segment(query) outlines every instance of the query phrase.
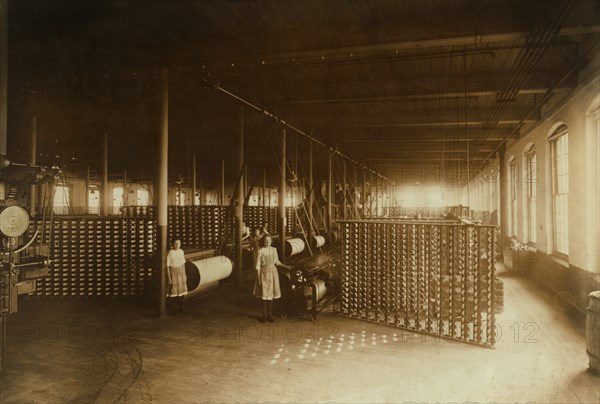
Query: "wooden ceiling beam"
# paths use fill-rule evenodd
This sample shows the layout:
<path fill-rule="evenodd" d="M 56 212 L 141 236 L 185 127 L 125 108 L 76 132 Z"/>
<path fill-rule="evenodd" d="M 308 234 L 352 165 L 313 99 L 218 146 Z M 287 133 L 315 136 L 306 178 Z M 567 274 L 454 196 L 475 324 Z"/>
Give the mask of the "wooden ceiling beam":
<path fill-rule="evenodd" d="M 466 156 L 444 156 L 442 159 L 442 156 L 413 156 L 407 157 L 401 156 L 403 157 L 384 159 L 368 159 L 362 160 L 367 164 L 377 170 L 382 172 L 384 171 L 388 172 L 393 169 L 400 169 L 406 165 L 423 164 L 437 164 L 441 163 L 448 164 L 453 164 L 457 162 L 467 162 Z M 480 165 L 485 161 L 485 157 L 477 156 L 469 157 L 469 163 L 475 165 Z"/>
<path fill-rule="evenodd" d="M 314 130 L 314 135 L 331 143 L 369 143 L 374 141 L 392 143 L 421 143 L 450 142 L 456 139 L 458 126 L 454 125 L 436 126 L 417 128 L 387 127 L 343 128 L 332 128 L 325 130 Z M 488 140 L 493 141 L 501 141 L 508 137 L 517 138 L 519 134 L 518 128 L 495 128 L 490 133 Z M 469 131 L 469 138 L 473 140 L 477 139 L 479 135 L 479 131 L 473 129 Z M 464 141 L 464 130 L 459 133 L 459 138 Z M 464 124 L 459 126 L 464 129 Z"/>
<path fill-rule="evenodd" d="M 483 108 L 469 110 L 467 115 L 468 121 L 464 121 L 465 114 L 461 112 L 459 122 L 455 111 L 442 111 L 410 110 L 381 113 L 369 113 L 368 111 L 339 113 L 316 112 L 312 114 L 305 114 L 293 113 L 287 114 L 282 112 L 281 118 L 289 116 L 290 122 L 301 122 L 306 127 L 316 128 L 343 127 L 414 127 L 434 125 L 466 125 L 480 127 L 487 121 L 493 110 L 489 108 Z M 497 124 L 502 125 L 514 125 L 520 123 L 529 115 L 525 122 L 537 122 L 540 118 L 539 111 L 531 114 L 531 108 L 507 108 Z"/>
<path fill-rule="evenodd" d="M 478 97 L 493 96 L 507 87 L 512 77 L 511 72 L 480 72 L 468 75 L 466 87 L 464 74 L 433 77 L 413 77 L 403 80 L 362 81 L 350 82 L 324 82 L 317 85 L 304 82 L 287 85 L 269 85 L 270 91 L 255 92 L 272 99 L 273 101 L 283 105 L 324 104 L 336 104 L 343 103 L 358 104 L 365 103 L 440 100 L 454 100 L 462 101 L 465 96 L 465 87 L 468 97 Z M 530 74 L 528 80 L 520 87 L 519 95 L 536 94 L 545 94 L 559 82 L 558 90 L 575 88 L 578 84 L 577 75 L 571 75 L 565 81 L 560 82 L 568 70 L 564 69 L 537 69 Z M 250 94 L 254 90 L 247 89 Z"/>
<path fill-rule="evenodd" d="M 433 16 L 424 9 L 406 18 L 383 19 L 375 24 L 357 24 L 353 21 L 320 21 L 310 25 L 310 30 L 305 29 L 307 25 L 252 33 L 230 40 L 224 38 L 213 46 L 208 47 L 204 44 L 184 44 L 187 49 L 197 49 L 198 54 L 202 53 L 204 64 L 211 66 L 219 62 L 241 64 L 254 61 L 285 62 L 299 63 L 340 58 L 365 58 L 373 55 L 392 54 L 435 47 L 443 48 L 519 42 L 525 40 L 536 25 L 542 23 L 548 7 L 547 3 L 520 1 L 498 7 L 480 7 L 469 10 L 450 10 L 442 16 Z M 599 32 L 597 25 L 593 23 L 593 3 L 580 13 L 592 16 L 581 20 L 578 25 L 567 25 L 558 32 L 558 37 L 570 37 Z"/>
<path fill-rule="evenodd" d="M 402 145 L 379 142 L 373 142 L 371 146 L 365 146 L 364 144 L 351 146 L 345 145 L 339 148 L 347 154 L 350 154 L 358 156 L 365 154 L 381 155 L 387 153 L 410 152 L 441 153 L 466 153 L 467 149 L 464 142 L 453 142 L 442 147 L 440 143 L 428 145 L 417 144 L 407 145 Z M 475 151 L 490 153 L 494 151 L 492 147 L 488 146 L 487 147 L 483 146 L 476 149 L 470 146 L 468 151 L 471 153 Z"/>
<path fill-rule="evenodd" d="M 409 151 L 411 150 L 402 151 L 398 150 L 394 151 L 390 150 L 365 150 L 362 154 L 356 153 L 352 154 L 359 160 L 377 161 L 393 161 L 397 159 L 412 158 L 419 158 L 417 157 L 428 158 L 436 157 L 443 158 L 463 157 L 466 159 L 467 154 L 465 150 L 447 150 L 443 152 L 440 150 L 422 150 Z M 469 158 L 486 158 L 489 154 L 489 152 L 468 152 Z"/>

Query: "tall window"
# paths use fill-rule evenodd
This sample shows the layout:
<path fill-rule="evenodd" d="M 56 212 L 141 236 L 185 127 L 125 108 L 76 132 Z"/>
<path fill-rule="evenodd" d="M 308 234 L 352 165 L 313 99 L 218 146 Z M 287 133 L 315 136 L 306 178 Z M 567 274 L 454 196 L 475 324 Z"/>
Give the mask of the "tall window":
<path fill-rule="evenodd" d="M 552 169 L 553 212 L 554 220 L 554 246 L 555 252 L 566 255 L 569 253 L 568 244 L 568 191 L 569 187 L 568 168 L 568 134 L 566 125 L 561 125 L 550 139 L 551 145 Z"/>
<path fill-rule="evenodd" d="M 184 206 L 185 204 L 185 198 L 186 194 L 185 191 L 176 191 L 176 205 L 180 206 Z"/>
<path fill-rule="evenodd" d="M 513 158 L 509 164 L 509 211 L 509 232 L 511 236 L 517 236 L 517 194 L 518 172 L 518 165 L 517 161 Z"/>
<path fill-rule="evenodd" d="M 525 165 L 524 170 L 527 201 L 527 219 L 528 241 L 533 242 L 537 242 L 536 219 L 536 207 L 537 185 L 537 169 L 536 150 L 534 145 L 525 153 Z"/>
<path fill-rule="evenodd" d="M 88 213 L 91 214 L 99 214 L 100 208 L 100 192 L 98 188 L 94 187 L 90 187 L 88 191 Z"/>
<path fill-rule="evenodd" d="M 113 188 L 113 212 L 114 214 L 118 214 L 120 209 L 123 205 L 124 197 L 124 192 L 123 187 L 117 187 Z"/>
<path fill-rule="evenodd" d="M 148 206 L 149 204 L 149 193 L 147 189 L 142 188 L 138 189 L 137 188 L 136 197 L 136 204 L 139 206 Z"/>
<path fill-rule="evenodd" d="M 68 214 L 69 212 L 70 198 L 69 185 L 54 185 L 53 208 L 53 212 L 56 214 Z"/>

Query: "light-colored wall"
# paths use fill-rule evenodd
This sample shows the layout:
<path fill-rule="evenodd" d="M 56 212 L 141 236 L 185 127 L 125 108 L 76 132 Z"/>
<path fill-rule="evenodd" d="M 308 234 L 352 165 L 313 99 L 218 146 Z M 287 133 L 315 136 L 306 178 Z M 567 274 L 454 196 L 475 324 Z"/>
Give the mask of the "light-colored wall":
<path fill-rule="evenodd" d="M 588 75 L 580 78 L 580 86 L 571 92 L 564 101 L 542 111 L 543 120 L 527 133 L 521 134 L 521 138 L 507 145 L 504 164 L 501 168 L 503 176 L 508 176 L 508 162 L 513 155 L 517 160 L 520 172 L 517 203 L 518 217 L 517 236 L 519 240 L 526 241 L 527 208 L 524 178 L 525 160 L 524 152 L 533 144 L 537 151 L 537 197 L 536 201 L 537 241 L 540 251 L 550 254 L 554 251 L 554 233 L 552 203 L 551 146 L 547 139 L 561 123 L 568 126 L 569 222 L 568 228 L 569 242 L 568 264 L 598 274 L 599 226 L 600 217 L 599 198 L 599 172 L 598 107 L 600 95 L 600 76 L 597 68 L 587 71 Z M 508 180 L 502 194 L 506 206 L 508 202 Z M 600 66 L 598 58 L 589 65 Z"/>

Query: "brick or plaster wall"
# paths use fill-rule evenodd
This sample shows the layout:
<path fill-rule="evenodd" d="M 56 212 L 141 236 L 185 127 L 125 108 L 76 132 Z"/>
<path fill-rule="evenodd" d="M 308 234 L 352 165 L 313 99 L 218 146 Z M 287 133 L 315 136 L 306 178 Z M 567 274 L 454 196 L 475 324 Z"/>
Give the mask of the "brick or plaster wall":
<path fill-rule="evenodd" d="M 533 278 L 557 292 L 564 292 L 573 297 L 574 302 L 580 309 L 585 307 L 585 297 L 589 291 L 599 288 L 600 271 L 598 254 L 600 250 L 599 232 L 600 226 L 599 188 L 600 176 L 600 155 L 598 116 L 598 106 L 600 102 L 600 55 L 580 73 L 580 85 L 557 102 L 542 111 L 542 120 L 535 126 L 522 133 L 520 138 L 507 145 L 500 174 L 508 178 L 508 162 L 513 155 L 517 159 L 522 175 L 525 161 L 524 153 L 532 143 L 537 149 L 537 239 L 542 259 L 530 268 Z M 566 260 L 557 260 L 554 254 L 550 145 L 547 139 L 560 124 L 568 125 L 569 163 L 569 254 Z M 518 187 L 518 216 L 517 237 L 522 241 L 526 241 L 526 186 L 521 183 Z M 503 181 L 501 196 L 503 200 L 501 214 L 506 218 L 508 201 L 508 181 Z M 506 226 L 506 220 L 501 223 Z"/>

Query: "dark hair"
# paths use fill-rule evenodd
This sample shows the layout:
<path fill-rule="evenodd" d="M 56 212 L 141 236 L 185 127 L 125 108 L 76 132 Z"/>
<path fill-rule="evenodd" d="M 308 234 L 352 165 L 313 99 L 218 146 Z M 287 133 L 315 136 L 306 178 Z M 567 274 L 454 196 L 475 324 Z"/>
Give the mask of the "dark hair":
<path fill-rule="evenodd" d="M 261 247 L 265 247 L 266 245 L 266 239 L 268 238 L 272 240 L 272 237 L 269 235 L 264 235 L 261 239 Z"/>

